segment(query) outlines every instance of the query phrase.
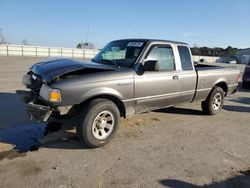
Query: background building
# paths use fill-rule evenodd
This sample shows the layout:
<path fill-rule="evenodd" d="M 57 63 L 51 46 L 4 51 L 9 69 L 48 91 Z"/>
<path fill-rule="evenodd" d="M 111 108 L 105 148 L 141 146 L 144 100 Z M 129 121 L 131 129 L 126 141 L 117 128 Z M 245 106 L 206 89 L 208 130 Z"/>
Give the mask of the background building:
<path fill-rule="evenodd" d="M 244 49 L 238 50 L 237 55 L 236 55 L 238 59 L 241 64 L 246 64 L 250 62 L 250 48 L 248 48 Z"/>

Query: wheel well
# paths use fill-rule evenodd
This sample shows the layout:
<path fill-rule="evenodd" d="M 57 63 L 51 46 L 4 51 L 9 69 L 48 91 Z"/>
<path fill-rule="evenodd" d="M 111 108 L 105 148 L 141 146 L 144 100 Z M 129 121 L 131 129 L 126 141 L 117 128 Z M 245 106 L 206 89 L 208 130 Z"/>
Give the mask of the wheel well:
<path fill-rule="evenodd" d="M 99 96 L 95 96 L 88 99 L 77 105 L 77 106 L 81 106 L 95 99 L 106 99 L 111 101 L 115 103 L 118 108 L 120 112 L 121 117 L 127 118 L 126 117 L 126 110 L 124 105 L 122 101 L 118 98 L 114 96 L 110 95 L 97 95 Z"/>
<path fill-rule="evenodd" d="M 218 83 L 214 86 L 221 87 L 225 93 L 225 97 L 227 95 L 228 89 L 227 84 L 224 82 L 220 82 Z"/>

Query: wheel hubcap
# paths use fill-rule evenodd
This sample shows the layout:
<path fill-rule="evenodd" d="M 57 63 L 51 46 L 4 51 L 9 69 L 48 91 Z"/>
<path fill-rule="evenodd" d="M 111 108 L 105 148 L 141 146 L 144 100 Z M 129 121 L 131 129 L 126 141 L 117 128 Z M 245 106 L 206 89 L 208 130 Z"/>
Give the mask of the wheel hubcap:
<path fill-rule="evenodd" d="M 100 139 L 104 139 L 106 138 L 112 133 L 114 125 L 114 117 L 111 112 L 107 111 L 103 111 L 97 115 L 92 125 L 92 132 L 95 138 Z"/>
<path fill-rule="evenodd" d="M 213 105 L 212 105 L 214 110 L 219 110 L 220 107 L 222 102 L 222 97 L 220 93 L 218 93 L 214 96 L 213 101 Z"/>

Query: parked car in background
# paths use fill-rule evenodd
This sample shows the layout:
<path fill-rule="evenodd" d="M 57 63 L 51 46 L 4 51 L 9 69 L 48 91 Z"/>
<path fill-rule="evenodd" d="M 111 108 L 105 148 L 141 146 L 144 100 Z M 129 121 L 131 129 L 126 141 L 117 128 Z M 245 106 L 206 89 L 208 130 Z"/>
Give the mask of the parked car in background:
<path fill-rule="evenodd" d="M 242 79 L 242 84 L 243 88 L 249 88 L 250 86 L 250 61 L 245 67 L 245 68 Z"/>
<path fill-rule="evenodd" d="M 230 64 L 237 64 L 237 61 L 235 60 L 231 60 L 226 63 Z"/>
<path fill-rule="evenodd" d="M 230 64 L 237 64 L 237 60 L 236 57 L 226 57 L 224 61 L 225 63 Z"/>

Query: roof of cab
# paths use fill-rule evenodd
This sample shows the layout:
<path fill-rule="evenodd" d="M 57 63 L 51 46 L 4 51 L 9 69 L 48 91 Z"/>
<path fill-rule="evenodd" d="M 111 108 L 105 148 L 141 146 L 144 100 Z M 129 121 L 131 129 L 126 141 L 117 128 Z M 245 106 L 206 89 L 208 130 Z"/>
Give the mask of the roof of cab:
<path fill-rule="evenodd" d="M 114 40 L 117 41 L 125 41 L 123 40 L 127 41 L 136 42 L 136 41 L 139 42 L 148 42 L 146 43 L 151 42 L 164 42 L 176 44 L 188 45 L 187 43 L 176 41 L 167 40 L 157 39 L 153 39 L 137 38 L 133 38 L 129 39 L 124 39 Z"/>

